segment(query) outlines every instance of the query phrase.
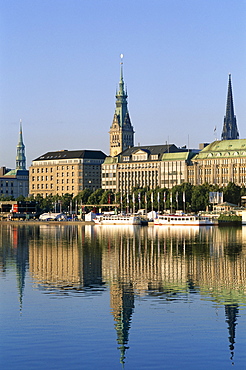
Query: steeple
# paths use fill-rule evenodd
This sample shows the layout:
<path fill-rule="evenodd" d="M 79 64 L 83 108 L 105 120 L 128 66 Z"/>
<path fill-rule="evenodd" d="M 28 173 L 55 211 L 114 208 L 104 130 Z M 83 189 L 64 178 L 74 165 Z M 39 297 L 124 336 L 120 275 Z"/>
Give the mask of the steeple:
<path fill-rule="evenodd" d="M 221 137 L 222 140 L 226 140 L 239 139 L 239 133 L 237 128 L 237 124 L 236 117 L 234 114 L 233 97 L 232 93 L 231 74 L 229 74 L 228 90 L 227 97 L 226 114 L 224 118 L 224 122 L 223 129 Z"/>
<path fill-rule="evenodd" d="M 22 127 L 22 122 L 20 119 L 20 128 L 19 137 L 19 141 L 17 145 L 17 149 L 16 164 L 16 170 L 26 170 L 26 163 L 25 150 L 25 146 L 23 142 Z"/>
<path fill-rule="evenodd" d="M 110 137 L 110 156 L 116 156 L 121 152 L 129 147 L 134 146 L 134 131 L 131 123 L 127 105 L 127 92 L 125 91 L 123 75 L 123 54 L 120 55 L 121 60 L 120 65 L 120 74 L 119 87 L 117 92 L 116 90 L 116 106 L 113 121 L 109 131 Z"/>

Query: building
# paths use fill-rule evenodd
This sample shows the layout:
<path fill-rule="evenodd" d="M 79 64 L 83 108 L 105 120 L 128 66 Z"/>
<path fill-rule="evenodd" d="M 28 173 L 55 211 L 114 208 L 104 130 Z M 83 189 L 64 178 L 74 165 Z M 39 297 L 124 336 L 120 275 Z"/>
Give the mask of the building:
<path fill-rule="evenodd" d="M 116 94 L 116 106 L 112 124 L 109 131 L 110 139 L 110 156 L 114 157 L 129 147 L 132 147 L 134 144 L 134 131 L 131 122 L 128 110 L 127 104 L 127 93 L 124 88 L 123 71 L 123 55 L 121 55 L 120 75 L 119 88 Z"/>
<path fill-rule="evenodd" d="M 117 156 L 113 157 L 107 157 L 102 166 L 102 188 L 105 190 L 110 190 L 117 193 L 118 192 L 124 194 L 128 191 L 131 191 L 134 187 L 139 188 L 149 187 L 151 190 L 157 187 L 164 188 L 170 188 L 188 181 L 188 175 L 187 166 L 196 152 L 182 148 L 178 148 L 173 144 L 169 145 L 164 145 L 142 146 L 128 148 Z"/>
<path fill-rule="evenodd" d="M 103 163 L 106 156 L 102 151 L 96 150 L 60 150 L 62 151 L 49 152 L 33 160 L 30 169 L 30 182 L 29 193 L 35 195 L 40 194 L 44 197 L 57 194 L 61 196 L 67 193 L 71 194 L 75 196 L 81 191 L 87 188 L 93 191 L 101 187 L 101 164 Z"/>
<path fill-rule="evenodd" d="M 187 165 L 195 154 L 195 151 L 190 151 L 184 148 L 177 148 L 174 144 L 168 145 L 134 146 L 134 131 L 131 123 L 127 105 L 127 94 L 124 89 L 123 70 L 123 64 L 121 58 L 119 88 L 116 94 L 116 106 L 113 121 L 109 131 L 110 141 L 110 156 L 106 157 L 104 164 L 102 166 L 102 189 L 111 191 L 125 193 L 135 187 L 139 188 L 148 187 L 152 189 L 157 187 L 169 188 L 187 181 L 188 174 L 187 171 Z"/>
<path fill-rule="evenodd" d="M 4 167 L 1 168 L 0 177 L 0 196 L 17 198 L 21 196 L 27 197 L 29 188 L 29 172 L 26 168 L 25 146 L 23 141 L 22 124 L 20 120 L 19 140 L 17 146 L 16 164 L 16 168 L 12 170 L 7 169 Z"/>
<path fill-rule="evenodd" d="M 233 98 L 232 91 L 231 76 L 229 73 L 228 91 L 227 95 L 226 114 L 224 118 L 224 122 L 223 129 L 221 137 L 222 140 L 232 140 L 239 139 L 239 132 L 238 132 L 236 116 L 234 114 Z"/>
<path fill-rule="evenodd" d="M 240 139 L 236 140 L 227 140 L 215 141 L 207 146 L 190 160 L 192 164 L 188 166 L 188 180 L 191 184 L 198 185 L 206 183 L 217 185 L 221 187 L 226 186 L 230 181 L 240 186 L 246 186 L 246 139 Z"/>

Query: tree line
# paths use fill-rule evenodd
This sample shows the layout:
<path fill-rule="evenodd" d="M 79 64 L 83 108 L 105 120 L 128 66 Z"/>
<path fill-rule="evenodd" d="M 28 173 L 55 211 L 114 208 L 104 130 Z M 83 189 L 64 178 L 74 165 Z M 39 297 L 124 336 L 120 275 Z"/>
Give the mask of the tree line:
<path fill-rule="evenodd" d="M 192 185 L 188 183 L 184 183 L 181 185 L 175 185 L 172 189 L 162 188 L 149 189 L 149 187 L 143 188 L 134 188 L 129 192 L 123 195 L 119 193 L 116 194 L 109 190 L 98 189 L 94 192 L 89 189 L 85 189 L 73 197 L 72 194 L 67 193 L 62 196 L 58 195 L 51 195 L 44 197 L 39 194 L 26 197 L 20 196 L 15 200 L 22 201 L 35 201 L 37 205 L 37 210 L 47 212 L 58 212 L 62 211 L 72 213 L 77 213 L 81 209 L 86 212 L 91 210 L 93 205 L 97 205 L 103 210 L 109 210 L 111 205 L 114 207 L 117 205 L 119 211 L 129 211 L 133 212 L 142 209 L 160 211 L 167 209 L 178 210 L 182 210 L 186 212 L 196 212 L 206 210 L 209 205 L 209 192 L 222 192 L 224 201 L 238 205 L 241 205 L 241 196 L 246 195 L 246 187 L 241 187 L 231 182 L 225 187 L 221 188 L 215 185 L 204 184 L 200 185 Z M 0 200 L 14 200 L 14 197 L 5 197 L 1 196 Z M 102 206 L 107 204 L 109 207 Z"/>

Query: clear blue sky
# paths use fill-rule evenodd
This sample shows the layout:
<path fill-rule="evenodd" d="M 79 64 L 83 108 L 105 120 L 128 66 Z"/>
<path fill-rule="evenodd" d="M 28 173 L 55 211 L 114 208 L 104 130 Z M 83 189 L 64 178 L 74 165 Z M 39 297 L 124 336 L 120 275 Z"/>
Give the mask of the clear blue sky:
<path fill-rule="evenodd" d="M 217 126 L 217 138 L 220 138 L 225 110 L 228 79 L 228 72 L 232 75 L 234 106 L 241 139 L 246 137 L 246 1 L 242 0 L 53 0 L 5 0 L 0 3 L 0 77 L 0 126 L 1 130 L 0 153 L 0 166 L 15 167 L 16 146 L 18 141 L 19 119 L 23 121 L 23 131 L 28 167 L 33 159 L 48 151 L 66 149 L 99 149 L 109 154 L 109 129 L 112 122 L 115 106 L 115 92 L 119 81 L 120 67 L 120 54 L 124 53 L 124 78 L 128 91 L 128 104 L 130 115 L 135 131 L 135 144 L 160 144 L 168 141 L 179 146 L 188 145 L 196 149 L 200 142 L 209 142 L 216 140 L 213 127 Z"/>

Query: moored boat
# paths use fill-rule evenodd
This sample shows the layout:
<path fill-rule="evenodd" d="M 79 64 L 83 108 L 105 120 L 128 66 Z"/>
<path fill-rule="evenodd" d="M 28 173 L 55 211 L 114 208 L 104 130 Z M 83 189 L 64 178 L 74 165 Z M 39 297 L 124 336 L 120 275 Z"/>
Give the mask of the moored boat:
<path fill-rule="evenodd" d="M 98 225 L 142 225 L 142 218 L 137 215 L 124 215 L 120 214 L 118 215 L 104 214 L 102 215 L 95 216 L 97 217 L 92 220 Z"/>
<path fill-rule="evenodd" d="M 204 216 L 195 215 L 183 214 L 165 214 L 163 215 L 158 215 L 156 219 L 154 221 L 154 225 L 158 225 L 183 226 L 206 226 L 213 225 L 217 224 L 217 221 L 208 217 Z"/>

